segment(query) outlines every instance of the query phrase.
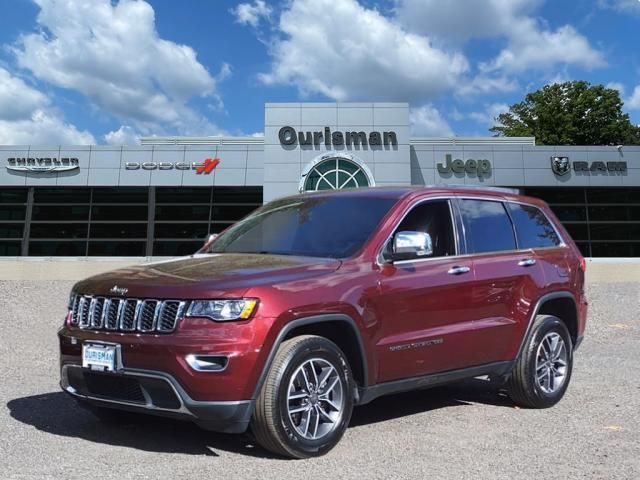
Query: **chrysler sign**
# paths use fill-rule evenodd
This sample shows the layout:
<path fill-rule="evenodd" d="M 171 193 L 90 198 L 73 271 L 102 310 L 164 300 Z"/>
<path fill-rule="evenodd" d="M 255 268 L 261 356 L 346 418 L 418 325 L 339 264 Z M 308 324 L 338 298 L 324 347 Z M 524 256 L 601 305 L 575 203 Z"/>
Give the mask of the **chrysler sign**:
<path fill-rule="evenodd" d="M 6 169 L 12 171 L 42 173 L 47 173 L 69 171 L 79 169 L 79 162 L 78 158 L 68 157 L 11 157 L 7 159 Z"/>

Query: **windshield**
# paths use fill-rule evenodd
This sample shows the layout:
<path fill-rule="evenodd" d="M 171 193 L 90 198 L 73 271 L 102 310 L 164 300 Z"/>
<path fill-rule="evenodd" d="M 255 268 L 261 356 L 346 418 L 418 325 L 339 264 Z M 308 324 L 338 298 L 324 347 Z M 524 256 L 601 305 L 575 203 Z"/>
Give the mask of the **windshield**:
<path fill-rule="evenodd" d="M 358 252 L 396 200 L 391 198 L 338 195 L 288 199 L 271 202 L 231 227 L 218 237 L 208 249 L 206 253 L 261 253 L 338 258 L 343 258 L 351 256 Z"/>

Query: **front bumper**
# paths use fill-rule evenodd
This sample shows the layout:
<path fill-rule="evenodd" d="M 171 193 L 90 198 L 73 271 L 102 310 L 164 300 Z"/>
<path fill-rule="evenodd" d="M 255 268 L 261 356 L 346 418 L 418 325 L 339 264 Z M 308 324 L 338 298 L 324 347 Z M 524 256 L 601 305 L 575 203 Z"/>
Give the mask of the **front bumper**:
<path fill-rule="evenodd" d="M 162 416 L 192 421 L 204 429 L 227 433 L 240 433 L 247 430 L 254 405 L 251 400 L 229 401 L 200 401 L 192 399 L 176 380 L 170 375 L 163 372 L 126 368 L 114 373 L 98 372 L 82 368 L 79 364 L 63 364 L 61 370 L 61 388 L 80 401 L 98 406 Z"/>

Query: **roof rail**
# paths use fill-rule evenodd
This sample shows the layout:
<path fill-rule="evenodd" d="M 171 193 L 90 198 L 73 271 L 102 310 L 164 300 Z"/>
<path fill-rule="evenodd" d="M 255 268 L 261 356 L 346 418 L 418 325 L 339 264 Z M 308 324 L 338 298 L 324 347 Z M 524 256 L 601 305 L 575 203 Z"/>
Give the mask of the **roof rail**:
<path fill-rule="evenodd" d="M 433 188 L 472 189 L 491 191 L 506 193 L 519 194 L 521 189 L 517 188 L 501 187 L 489 186 L 475 185 L 463 184 L 436 184 L 434 185 L 425 185 L 424 189 L 425 188 Z"/>

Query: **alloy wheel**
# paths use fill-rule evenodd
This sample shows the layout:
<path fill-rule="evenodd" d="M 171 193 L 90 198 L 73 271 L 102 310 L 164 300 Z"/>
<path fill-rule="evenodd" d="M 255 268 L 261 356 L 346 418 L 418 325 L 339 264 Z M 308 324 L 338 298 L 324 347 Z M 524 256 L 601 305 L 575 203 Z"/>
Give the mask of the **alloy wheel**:
<path fill-rule="evenodd" d="M 561 335 L 555 332 L 549 332 L 543 338 L 538 348 L 536 358 L 536 380 L 537 384 L 542 391 L 547 394 L 555 393 L 564 383 L 567 375 L 568 355 L 566 344 Z"/>
<path fill-rule="evenodd" d="M 306 361 L 295 370 L 289 383 L 287 398 L 287 413 L 296 432 L 305 439 L 318 440 L 330 434 L 340 423 L 344 409 L 345 399 L 343 382 L 336 368 L 327 360 L 319 358 L 313 358 Z"/>

